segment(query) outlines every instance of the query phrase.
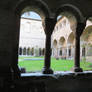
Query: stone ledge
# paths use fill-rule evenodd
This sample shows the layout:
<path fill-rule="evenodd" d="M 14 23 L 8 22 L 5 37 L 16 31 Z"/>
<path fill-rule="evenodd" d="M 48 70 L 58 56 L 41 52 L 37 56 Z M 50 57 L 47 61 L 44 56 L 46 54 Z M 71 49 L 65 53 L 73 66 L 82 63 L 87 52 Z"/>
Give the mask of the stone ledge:
<path fill-rule="evenodd" d="M 54 74 L 42 74 L 41 72 L 31 73 L 21 73 L 21 76 L 19 77 L 23 78 L 27 79 L 25 78 L 32 79 L 40 79 L 40 78 L 45 80 L 46 79 L 54 79 L 58 80 L 60 78 L 92 78 L 92 71 L 91 71 L 77 72 L 77 73 L 70 71 L 62 72 L 64 71 L 56 71 L 58 72 L 54 72 Z"/>

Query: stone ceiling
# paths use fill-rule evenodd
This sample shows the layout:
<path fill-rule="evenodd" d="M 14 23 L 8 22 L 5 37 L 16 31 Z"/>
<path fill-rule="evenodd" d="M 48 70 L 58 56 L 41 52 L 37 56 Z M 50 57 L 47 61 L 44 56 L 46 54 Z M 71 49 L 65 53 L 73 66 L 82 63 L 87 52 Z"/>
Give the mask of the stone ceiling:
<path fill-rule="evenodd" d="M 36 1 L 40 1 L 44 3 L 45 3 L 45 4 L 48 8 L 51 13 L 55 13 L 57 10 L 57 9 L 66 4 L 68 5 L 72 5 L 73 6 L 81 12 L 83 16 L 88 18 L 88 17 L 92 16 L 92 0 L 0 0 L 0 7 L 2 8 L 3 7 L 5 9 L 13 9 L 20 3 L 18 2 L 27 1 L 32 1 L 32 2 Z"/>

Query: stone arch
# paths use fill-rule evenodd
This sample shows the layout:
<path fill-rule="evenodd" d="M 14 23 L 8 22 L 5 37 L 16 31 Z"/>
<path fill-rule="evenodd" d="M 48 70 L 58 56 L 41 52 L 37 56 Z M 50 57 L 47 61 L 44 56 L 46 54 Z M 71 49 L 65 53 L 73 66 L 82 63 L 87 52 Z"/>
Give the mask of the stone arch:
<path fill-rule="evenodd" d="M 59 55 L 62 57 L 60 58 L 64 58 L 65 60 L 66 56 L 66 41 L 64 37 L 62 36 L 61 38 L 60 36 L 59 43 L 60 48 Z"/>
<path fill-rule="evenodd" d="M 57 41 L 56 38 L 53 42 L 53 47 L 55 47 L 56 49 L 57 45 Z"/>
<path fill-rule="evenodd" d="M 41 50 L 41 48 L 39 48 L 39 56 L 41 56 L 42 55 Z"/>
<path fill-rule="evenodd" d="M 20 30 L 19 26 L 20 28 L 20 17 L 22 13 L 23 15 L 23 13 L 28 11 L 32 11 L 36 13 L 41 17 L 42 21 L 43 21 L 46 16 L 48 18 L 50 13 L 48 7 L 43 1 L 37 0 L 23 0 L 19 2 L 18 2 L 15 8 L 15 14 L 17 15 L 16 18 L 17 24 L 16 22 L 17 26 L 17 30 Z M 31 55 L 34 55 L 34 48 L 32 48 L 30 52 Z M 19 34 L 19 31 L 17 31 L 17 34 Z M 17 41 L 18 39 L 19 40 L 19 37 L 17 37 Z M 18 41 L 18 42 L 19 42 L 19 41 Z"/>
<path fill-rule="evenodd" d="M 23 50 L 23 55 L 26 55 L 26 47 L 24 47 Z"/>
<path fill-rule="evenodd" d="M 66 45 L 66 41 L 64 37 L 60 37 L 59 41 L 59 45 L 63 47 Z"/>
<path fill-rule="evenodd" d="M 85 57 L 85 54 L 86 50 L 84 46 L 82 49 L 82 56 Z"/>
<path fill-rule="evenodd" d="M 43 48 L 42 50 L 42 54 L 44 57 L 45 52 L 45 48 Z"/>
<path fill-rule="evenodd" d="M 31 51 L 29 46 L 27 49 L 27 55 L 30 55 L 30 51 Z"/>
<path fill-rule="evenodd" d="M 89 41 L 92 40 L 92 25 L 88 25 L 90 26 L 87 26 L 83 32 L 83 35 L 82 33 L 81 37 L 82 42 L 83 40 L 85 41 Z M 89 39 L 90 37 L 90 40 Z"/>
<path fill-rule="evenodd" d="M 87 61 L 92 60 L 91 56 L 92 58 L 92 24 L 90 25 L 87 24 L 86 28 L 84 30 L 82 35 L 81 36 L 81 44 L 82 52 L 81 50 L 82 55 L 81 56 L 86 58 Z"/>
<path fill-rule="evenodd" d="M 68 12 L 68 14 L 70 14 L 74 16 L 75 16 L 75 17 L 77 21 L 78 22 L 82 22 L 82 24 L 85 20 L 82 13 L 81 12 L 78 8 L 78 7 L 75 6 L 71 4 L 65 4 L 61 5 L 61 6 L 57 8 L 56 12 L 56 16 L 54 17 L 56 17 L 60 14 L 64 12 Z M 65 14 L 66 17 L 69 17 L 67 16 L 69 15 Z"/>
<path fill-rule="evenodd" d="M 75 33 L 71 32 L 68 37 L 67 42 L 67 46 L 68 50 L 67 48 L 68 52 L 67 50 L 68 54 L 67 56 L 70 58 L 70 57 L 73 58 L 74 56 L 74 43 L 75 45 L 74 40 L 74 34 Z"/>
<path fill-rule="evenodd" d="M 44 3 L 43 1 L 40 1 L 40 0 L 23 0 L 21 1 L 16 5 L 15 12 L 20 16 L 22 13 L 24 13 L 25 11 L 30 11 L 30 10 L 33 11 L 39 14 L 43 20 L 44 17 L 49 17 L 49 13 L 51 12 L 49 11 L 48 6 L 46 5 L 46 3 Z M 28 5 L 29 7 L 27 7 Z M 26 7 L 27 7 L 27 8 Z"/>
<path fill-rule="evenodd" d="M 67 44 L 72 45 L 74 45 L 74 34 L 75 33 L 71 32 L 68 37 L 67 42 Z"/>
<path fill-rule="evenodd" d="M 19 55 L 22 55 L 22 47 L 19 47 Z"/>
<path fill-rule="evenodd" d="M 58 52 L 57 47 L 58 44 L 56 39 L 54 39 L 53 44 L 52 52 L 54 53 L 52 53 L 54 57 L 57 57 L 58 56 Z"/>
<path fill-rule="evenodd" d="M 31 55 L 34 55 L 34 48 L 31 48 Z"/>

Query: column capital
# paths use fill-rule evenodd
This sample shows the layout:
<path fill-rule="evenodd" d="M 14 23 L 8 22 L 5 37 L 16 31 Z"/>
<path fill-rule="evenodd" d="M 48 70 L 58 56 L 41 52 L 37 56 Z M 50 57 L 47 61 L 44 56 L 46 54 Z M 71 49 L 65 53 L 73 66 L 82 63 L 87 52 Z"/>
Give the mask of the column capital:
<path fill-rule="evenodd" d="M 86 24 L 86 23 L 87 22 L 83 23 L 78 22 L 77 25 L 76 29 L 75 34 L 76 37 L 80 37 L 82 33 L 85 28 Z"/>
<path fill-rule="evenodd" d="M 46 35 L 51 35 L 54 29 L 56 23 L 56 19 L 54 18 L 45 18 L 43 22 L 43 27 Z"/>

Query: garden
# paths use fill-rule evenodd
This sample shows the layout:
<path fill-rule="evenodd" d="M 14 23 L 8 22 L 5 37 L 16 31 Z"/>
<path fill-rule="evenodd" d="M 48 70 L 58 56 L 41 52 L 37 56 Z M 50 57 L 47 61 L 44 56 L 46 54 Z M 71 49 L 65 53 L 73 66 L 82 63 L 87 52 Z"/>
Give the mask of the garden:
<path fill-rule="evenodd" d="M 24 56 L 20 56 L 18 60 L 19 60 L 18 63 L 19 67 L 27 69 L 26 70 L 26 72 L 37 72 L 35 71 L 39 72 L 42 71 L 42 70 L 44 66 L 44 57 L 34 57 Z M 52 70 L 57 71 L 71 71 L 73 69 L 74 65 L 74 60 L 68 60 L 62 59 L 56 60 L 56 59 L 52 57 L 51 60 L 51 66 Z M 82 67 L 84 71 L 92 70 L 92 62 L 88 62 L 84 60 L 85 61 L 81 61 L 80 63 L 81 69 Z"/>

